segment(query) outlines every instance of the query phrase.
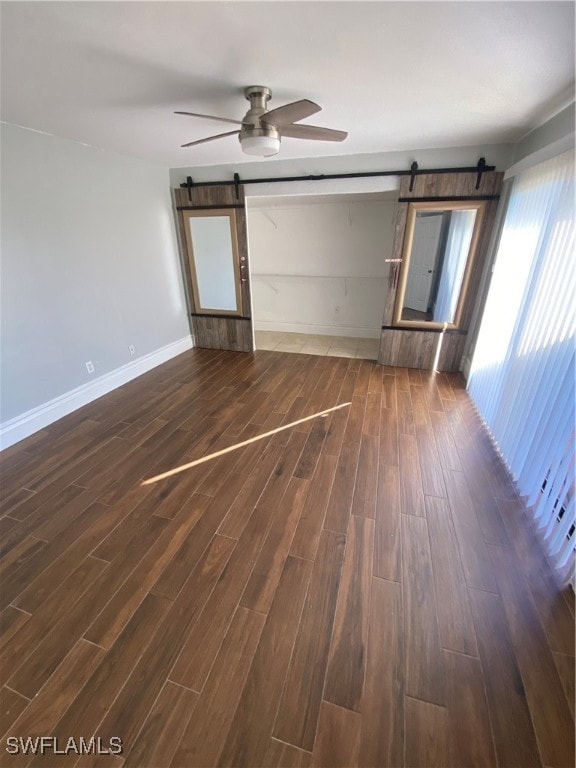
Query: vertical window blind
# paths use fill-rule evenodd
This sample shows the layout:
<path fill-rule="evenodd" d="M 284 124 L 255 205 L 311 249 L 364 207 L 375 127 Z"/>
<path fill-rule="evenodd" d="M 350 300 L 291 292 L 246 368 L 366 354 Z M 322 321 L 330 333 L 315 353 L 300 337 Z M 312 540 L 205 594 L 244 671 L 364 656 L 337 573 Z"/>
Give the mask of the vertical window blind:
<path fill-rule="evenodd" d="M 574 462 L 575 422 L 574 386 L 575 382 L 576 294 L 574 151 L 570 151 L 521 173 L 514 180 L 471 367 L 468 390 L 516 482 L 519 493 L 526 499 L 552 560 L 563 577 L 574 582 L 575 466 Z"/>

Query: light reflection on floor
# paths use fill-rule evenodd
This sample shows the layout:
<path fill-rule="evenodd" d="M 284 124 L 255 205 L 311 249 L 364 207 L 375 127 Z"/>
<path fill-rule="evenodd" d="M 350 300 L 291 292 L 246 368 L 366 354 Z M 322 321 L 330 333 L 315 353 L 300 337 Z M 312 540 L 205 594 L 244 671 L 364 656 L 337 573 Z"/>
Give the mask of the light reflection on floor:
<path fill-rule="evenodd" d="M 285 425 L 276 428 L 208 455 L 204 456 L 155 476 L 142 481 L 141 485 L 147 485 L 155 483 L 196 466 L 206 462 L 273 435 L 279 432 L 292 428 L 298 425 L 316 418 L 326 416 L 332 412 L 351 405 L 349 401 L 314 414 L 307 416 Z"/>

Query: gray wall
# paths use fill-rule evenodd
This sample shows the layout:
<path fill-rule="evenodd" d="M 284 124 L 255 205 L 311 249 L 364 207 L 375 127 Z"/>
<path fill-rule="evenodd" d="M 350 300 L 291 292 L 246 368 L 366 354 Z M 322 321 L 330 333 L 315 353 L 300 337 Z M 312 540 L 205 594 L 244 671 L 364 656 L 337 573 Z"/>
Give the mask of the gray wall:
<path fill-rule="evenodd" d="M 575 111 L 575 103 L 573 102 L 543 124 L 526 135 L 516 146 L 514 156 L 514 162 L 516 163 L 537 152 L 566 138 L 574 135 L 576 114 Z"/>
<path fill-rule="evenodd" d="M 10 126 L 2 126 L 1 339 L 1 419 L 3 423 L 185 336 L 189 333 L 170 199 L 167 169 L 41 133 Z M 93 361 L 96 372 L 90 376 L 84 364 Z M 135 345 L 136 357 L 131 357 L 128 345 Z"/>

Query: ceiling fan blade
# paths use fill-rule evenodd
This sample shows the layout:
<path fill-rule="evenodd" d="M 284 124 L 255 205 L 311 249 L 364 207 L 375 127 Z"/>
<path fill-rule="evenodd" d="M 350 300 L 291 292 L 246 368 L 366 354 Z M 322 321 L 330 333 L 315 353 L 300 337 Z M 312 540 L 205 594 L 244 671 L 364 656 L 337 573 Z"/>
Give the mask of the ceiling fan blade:
<path fill-rule="evenodd" d="M 260 120 L 281 130 L 292 123 L 305 118 L 322 110 L 322 108 L 310 100 L 304 99 L 277 108 L 270 111 L 261 116 Z"/>
<path fill-rule="evenodd" d="M 193 141 L 180 146 L 182 147 L 188 147 L 198 145 L 232 135 L 238 135 L 241 131 L 231 131 L 227 132 L 202 139 Z"/>
<path fill-rule="evenodd" d="M 329 141 L 340 142 L 345 140 L 348 135 L 347 132 L 309 125 L 295 124 L 281 128 L 281 136 L 295 138 L 311 140 Z"/>
<path fill-rule="evenodd" d="M 214 116 L 197 113 L 188 112 L 180 111 L 175 111 L 174 114 L 184 115 L 224 122 L 241 125 L 243 124 L 242 122 L 234 119 L 225 118 Z"/>

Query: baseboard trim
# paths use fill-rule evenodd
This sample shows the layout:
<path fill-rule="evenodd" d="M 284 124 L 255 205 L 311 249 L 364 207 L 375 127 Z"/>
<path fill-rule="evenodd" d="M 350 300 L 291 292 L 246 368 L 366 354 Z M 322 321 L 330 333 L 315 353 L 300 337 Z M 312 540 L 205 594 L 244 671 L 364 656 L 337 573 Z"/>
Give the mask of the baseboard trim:
<path fill-rule="evenodd" d="M 298 333 L 317 335 L 340 336 L 347 336 L 355 338 L 359 338 L 380 339 L 381 332 L 380 328 L 373 328 L 346 326 L 338 326 L 308 325 L 296 323 L 287 323 L 267 321 L 254 321 L 254 329 L 257 331 L 266 331 Z"/>
<path fill-rule="evenodd" d="M 192 336 L 187 336 L 139 358 L 119 368 L 5 422 L 0 425 L 0 450 L 8 447 L 22 440 L 61 418 L 147 372 L 193 347 Z"/>

